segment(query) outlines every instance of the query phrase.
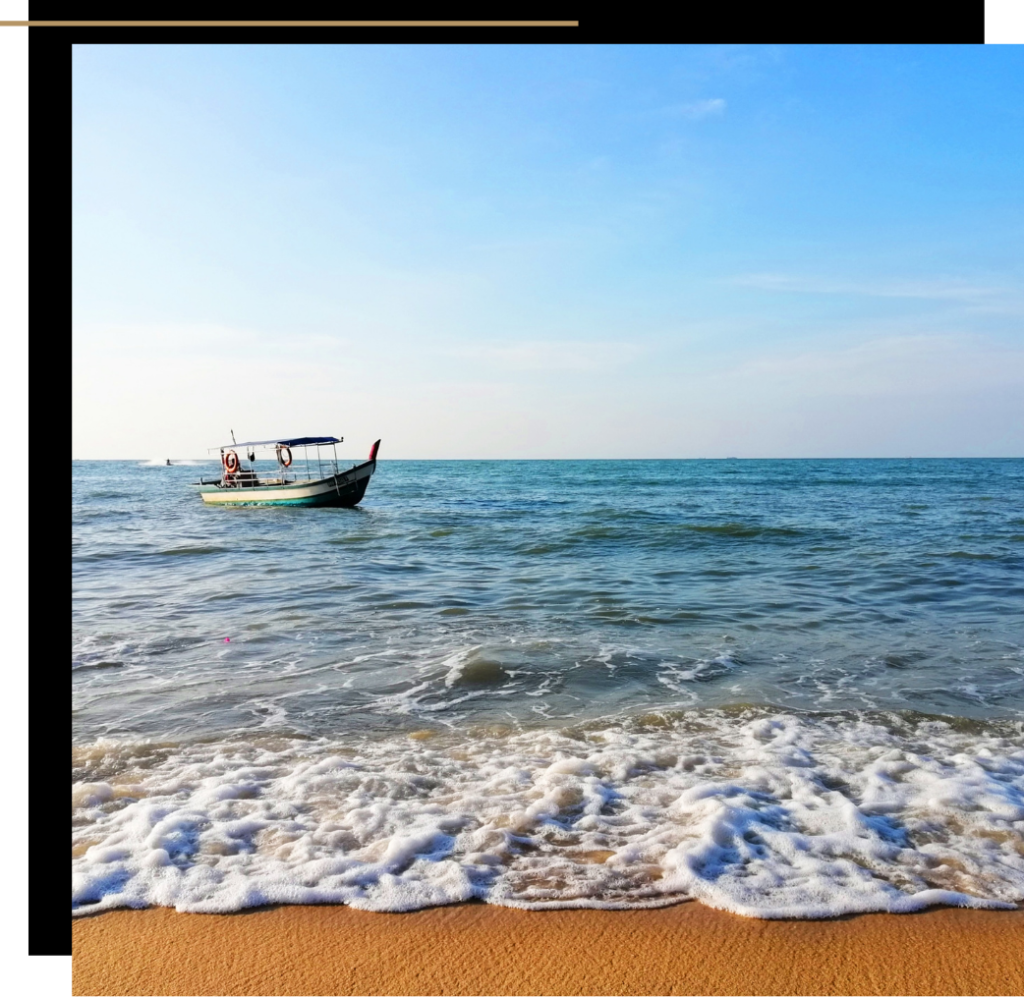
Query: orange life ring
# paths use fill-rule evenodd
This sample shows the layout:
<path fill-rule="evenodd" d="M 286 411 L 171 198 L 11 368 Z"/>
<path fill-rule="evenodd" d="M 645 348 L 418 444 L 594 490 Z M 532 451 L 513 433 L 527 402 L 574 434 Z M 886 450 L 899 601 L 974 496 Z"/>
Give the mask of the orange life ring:
<path fill-rule="evenodd" d="M 278 460 L 282 466 L 286 468 L 290 466 L 292 462 L 292 455 L 289 447 L 286 446 L 282 446 L 277 448 L 277 454 Z"/>
<path fill-rule="evenodd" d="M 237 455 L 234 451 L 228 451 L 223 457 L 223 461 L 225 469 L 228 475 L 234 475 L 239 470 L 239 459 Z"/>

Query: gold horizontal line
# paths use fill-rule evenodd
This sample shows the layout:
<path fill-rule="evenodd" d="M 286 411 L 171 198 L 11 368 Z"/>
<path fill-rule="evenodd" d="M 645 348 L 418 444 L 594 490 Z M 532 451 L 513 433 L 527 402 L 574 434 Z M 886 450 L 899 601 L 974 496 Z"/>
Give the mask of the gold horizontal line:
<path fill-rule="evenodd" d="M 471 21 L 383 21 L 325 21 L 321 20 L 297 21 L 159 21 L 155 20 L 137 21 L 114 20 L 108 21 L 84 20 L 67 21 L 53 20 L 29 20 L 25 21 L 0 21 L 0 27 L 13 26 L 42 27 L 46 26 L 65 27 L 247 27 L 499 27 L 579 27 L 579 21 L 497 21 L 493 20 Z"/>

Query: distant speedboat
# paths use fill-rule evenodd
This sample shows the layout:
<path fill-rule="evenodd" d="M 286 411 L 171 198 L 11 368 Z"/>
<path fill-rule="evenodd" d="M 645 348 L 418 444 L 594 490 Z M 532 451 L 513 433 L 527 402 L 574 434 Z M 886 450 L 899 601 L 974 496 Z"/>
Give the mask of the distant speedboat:
<path fill-rule="evenodd" d="M 380 439 L 373 444 L 368 460 L 343 471 L 339 469 L 336 447 L 344 439 L 327 436 L 272 440 L 226 445 L 209 450 L 220 452 L 222 471 L 220 479 L 198 481 L 200 495 L 205 503 L 217 505 L 252 505 L 327 506 L 353 507 L 361 501 L 375 468 Z M 254 467 L 259 451 L 273 453 L 277 466 L 276 474 L 258 474 Z M 297 462 L 293 458 L 293 450 L 302 447 L 303 455 Z M 249 467 L 244 467 L 238 451 L 248 458 Z M 315 456 L 310 456 L 310 448 L 315 448 Z M 329 454 L 322 452 L 329 447 Z"/>

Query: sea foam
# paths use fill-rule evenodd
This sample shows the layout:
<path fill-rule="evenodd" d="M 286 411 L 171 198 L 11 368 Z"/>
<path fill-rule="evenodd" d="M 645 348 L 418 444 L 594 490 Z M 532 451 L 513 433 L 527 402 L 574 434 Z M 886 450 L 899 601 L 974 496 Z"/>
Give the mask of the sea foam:
<path fill-rule="evenodd" d="M 73 912 L 79 914 L 119 906 L 166 905 L 183 911 L 224 912 L 270 903 L 343 903 L 376 911 L 404 911 L 476 898 L 505 906 L 627 908 L 659 906 L 692 899 L 735 913 L 762 918 L 821 917 L 868 911 L 906 912 L 937 904 L 1005 909 L 1024 899 L 1024 725 L 1016 721 L 964 730 L 940 720 L 894 714 L 814 716 L 751 709 L 739 711 L 695 710 L 555 731 L 484 728 L 459 734 L 418 733 L 385 739 L 300 740 L 268 735 L 184 745 L 103 740 L 77 749 L 73 801 Z M 452 661 L 453 681 L 463 674 L 462 661 Z"/>

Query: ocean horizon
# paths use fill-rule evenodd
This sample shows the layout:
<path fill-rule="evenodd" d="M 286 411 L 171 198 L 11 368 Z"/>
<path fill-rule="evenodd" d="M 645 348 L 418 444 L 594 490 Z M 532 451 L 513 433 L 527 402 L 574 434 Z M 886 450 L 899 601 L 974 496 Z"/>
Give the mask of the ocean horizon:
<path fill-rule="evenodd" d="M 1024 897 L 1024 458 L 675 458 L 382 461 L 357 509 L 207 508 L 191 485 L 205 461 L 73 460 L 73 914 L 155 905 L 221 913 L 273 903 L 337 903 L 386 912 L 475 900 L 515 907 L 651 908 L 693 899 L 746 916 L 811 918 L 867 911 L 910 911 L 937 904 L 1011 908 Z"/>

